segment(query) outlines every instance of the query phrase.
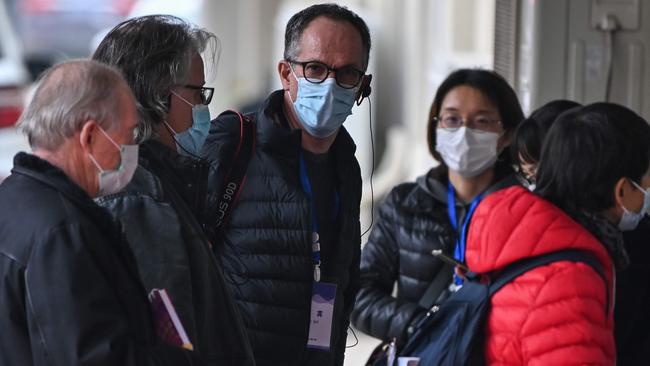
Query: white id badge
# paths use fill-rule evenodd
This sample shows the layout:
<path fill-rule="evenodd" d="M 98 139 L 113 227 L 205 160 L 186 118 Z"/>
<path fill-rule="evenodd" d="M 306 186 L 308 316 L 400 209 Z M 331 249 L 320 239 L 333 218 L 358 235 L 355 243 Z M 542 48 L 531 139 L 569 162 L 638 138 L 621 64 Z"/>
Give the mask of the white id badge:
<path fill-rule="evenodd" d="M 336 284 L 320 282 L 313 283 L 309 333 L 307 347 L 310 348 L 330 351 L 330 345 L 332 325 L 334 305 L 336 293 Z"/>

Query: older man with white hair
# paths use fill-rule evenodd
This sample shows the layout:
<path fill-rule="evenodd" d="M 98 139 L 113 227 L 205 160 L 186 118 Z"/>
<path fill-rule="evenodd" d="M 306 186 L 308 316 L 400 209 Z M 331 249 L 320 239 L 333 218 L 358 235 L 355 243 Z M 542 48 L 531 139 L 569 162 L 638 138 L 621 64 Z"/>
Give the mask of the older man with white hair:
<path fill-rule="evenodd" d="M 138 162 L 138 146 L 133 144 L 133 131 L 137 123 L 136 103 L 130 89 L 117 70 L 96 62 L 79 60 L 59 64 L 45 73 L 30 104 L 19 121 L 19 127 L 27 136 L 33 152 L 16 154 L 12 175 L 0 185 L 0 251 L 0 365 L 185 365 L 196 356 L 180 348 L 164 345 L 157 341 L 147 298 L 137 274 L 131 252 L 119 226 L 106 211 L 95 204 L 91 198 L 120 191 L 131 179 Z"/>

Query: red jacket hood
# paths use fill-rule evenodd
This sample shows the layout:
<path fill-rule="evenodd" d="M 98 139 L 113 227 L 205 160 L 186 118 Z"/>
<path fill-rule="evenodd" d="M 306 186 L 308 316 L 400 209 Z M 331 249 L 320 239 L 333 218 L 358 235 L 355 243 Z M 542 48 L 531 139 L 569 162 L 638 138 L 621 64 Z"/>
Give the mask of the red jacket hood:
<path fill-rule="evenodd" d="M 517 260 L 565 249 L 579 249 L 591 253 L 600 261 L 611 283 L 612 263 L 604 246 L 588 231 L 553 204 L 517 185 L 491 194 L 482 201 L 472 217 L 467 240 L 466 259 L 468 266 L 473 272 L 485 273 L 500 269 Z"/>

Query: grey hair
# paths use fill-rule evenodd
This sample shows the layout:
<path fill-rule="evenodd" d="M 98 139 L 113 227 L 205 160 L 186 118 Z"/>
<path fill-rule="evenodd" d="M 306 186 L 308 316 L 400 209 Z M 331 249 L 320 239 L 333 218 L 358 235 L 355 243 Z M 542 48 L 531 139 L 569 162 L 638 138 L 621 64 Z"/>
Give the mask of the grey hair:
<path fill-rule="evenodd" d="M 120 69 L 139 103 L 138 108 L 139 122 L 135 132 L 135 141 L 140 143 L 158 136 L 159 127 L 168 114 L 171 91 L 174 86 L 182 85 L 187 82 L 192 56 L 197 53 L 210 52 L 210 57 L 205 62 L 212 62 L 218 60 L 219 41 L 214 34 L 204 29 L 198 28 L 177 17 L 166 15 L 150 15 L 127 20 L 114 27 L 102 41 L 93 55 L 92 59 L 116 67 Z"/>
<path fill-rule="evenodd" d="M 41 76 L 32 100 L 20 118 L 17 124 L 20 131 L 27 136 L 30 146 L 34 149 L 43 149 L 49 151 L 54 151 L 83 127 L 84 123 L 92 119 L 107 131 L 119 124 L 117 111 L 121 100 L 120 93 L 127 89 L 123 78 L 117 69 L 94 61 L 86 60 L 71 60 L 52 67 Z"/>
<path fill-rule="evenodd" d="M 368 66 L 371 43 L 371 39 L 368 27 L 361 17 L 347 8 L 336 4 L 329 3 L 327 4 L 319 4 L 313 5 L 293 15 L 288 22 L 285 30 L 284 59 L 287 60 L 295 61 L 299 53 L 299 47 L 301 38 L 304 31 L 312 21 L 318 17 L 323 16 L 332 20 L 342 22 L 347 22 L 353 26 L 358 32 L 361 38 L 365 56 L 364 67 Z"/>

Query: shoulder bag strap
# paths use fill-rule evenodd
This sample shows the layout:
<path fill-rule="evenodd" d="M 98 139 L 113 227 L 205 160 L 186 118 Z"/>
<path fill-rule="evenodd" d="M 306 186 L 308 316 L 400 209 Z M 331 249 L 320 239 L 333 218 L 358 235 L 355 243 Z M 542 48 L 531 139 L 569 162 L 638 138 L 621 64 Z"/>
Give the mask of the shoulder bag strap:
<path fill-rule="evenodd" d="M 563 261 L 582 262 L 592 267 L 603 280 L 606 285 L 607 294 L 606 301 L 606 312 L 609 308 L 610 294 L 607 278 L 600 262 L 592 255 L 582 250 L 571 250 L 563 250 L 525 259 L 512 263 L 492 279 L 489 289 L 489 295 L 492 296 L 502 287 L 524 273 L 537 267 L 559 261 Z"/>
<path fill-rule="evenodd" d="M 215 238 L 220 237 L 225 223 L 228 219 L 238 199 L 246 180 L 246 172 L 255 147 L 255 126 L 250 117 L 244 116 L 240 113 L 236 111 L 227 111 L 226 113 L 233 113 L 237 114 L 240 120 L 240 141 L 235 150 L 232 163 L 225 176 L 223 190 L 217 206 L 217 215 L 214 226 L 214 233 Z"/>
<path fill-rule="evenodd" d="M 422 308 L 431 309 L 432 307 L 452 282 L 454 266 L 442 261 L 443 265 L 429 285 L 418 303 Z"/>

